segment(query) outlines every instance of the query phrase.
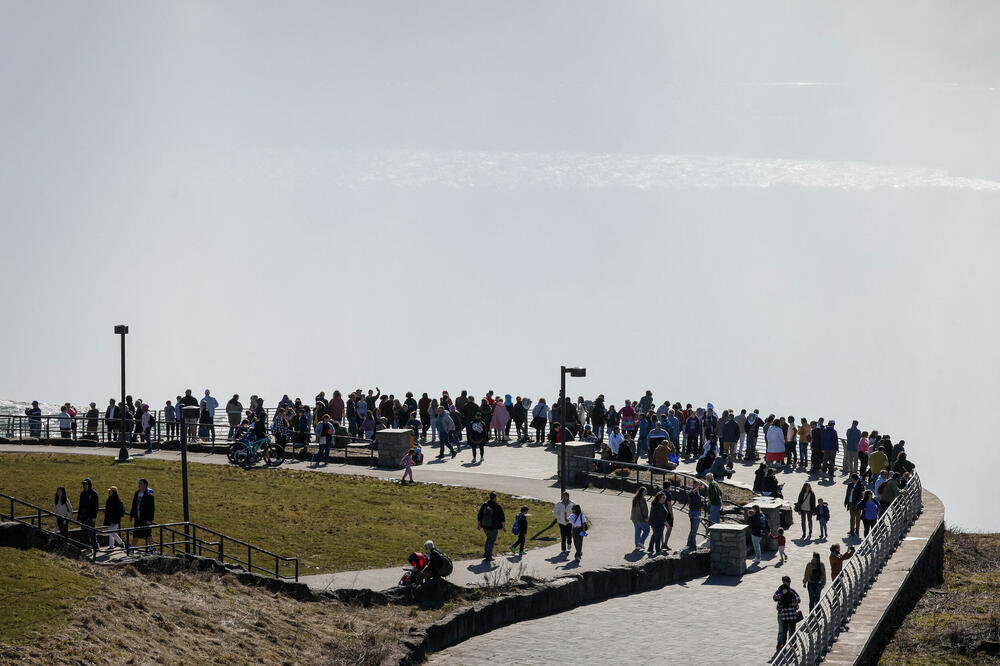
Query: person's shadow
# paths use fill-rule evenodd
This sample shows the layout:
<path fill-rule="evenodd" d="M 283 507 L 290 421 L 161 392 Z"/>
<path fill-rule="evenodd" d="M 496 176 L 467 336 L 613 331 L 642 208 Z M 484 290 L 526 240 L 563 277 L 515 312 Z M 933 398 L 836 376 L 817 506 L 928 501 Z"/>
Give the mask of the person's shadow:
<path fill-rule="evenodd" d="M 574 558 L 568 562 L 561 568 L 565 570 L 579 568 L 581 565 L 581 561 Z"/>
<path fill-rule="evenodd" d="M 645 553 L 645 549 L 637 549 L 625 554 L 624 559 L 629 562 L 636 562 L 642 559 Z"/>
<path fill-rule="evenodd" d="M 563 562 L 567 560 L 570 556 L 569 551 L 562 551 L 557 555 L 549 558 L 545 558 L 547 562 L 554 563 Z"/>
<path fill-rule="evenodd" d="M 477 574 L 489 572 L 495 568 L 495 566 L 493 562 L 489 560 L 483 560 L 482 562 L 471 564 L 467 568 L 469 571 Z"/>

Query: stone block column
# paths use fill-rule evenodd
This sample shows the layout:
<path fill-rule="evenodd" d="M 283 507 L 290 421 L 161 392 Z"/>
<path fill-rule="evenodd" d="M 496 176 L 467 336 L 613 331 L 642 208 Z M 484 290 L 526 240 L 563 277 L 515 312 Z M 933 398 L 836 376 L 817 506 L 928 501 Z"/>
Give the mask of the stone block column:
<path fill-rule="evenodd" d="M 749 533 L 749 526 L 742 524 L 717 523 L 709 527 L 708 531 L 711 544 L 711 573 L 717 574 L 742 576 L 746 571 L 746 544 Z"/>
<path fill-rule="evenodd" d="M 575 457 L 580 456 L 591 458 L 595 457 L 596 444 L 586 442 L 566 443 L 567 484 L 583 484 L 592 468 L 593 462 Z M 561 458 L 559 454 L 559 446 L 557 446 L 557 468 L 561 473 Z"/>
<path fill-rule="evenodd" d="M 383 467 L 391 467 L 398 468 L 403 457 L 410 447 L 413 432 L 408 428 L 402 429 L 385 429 L 377 432 L 376 438 L 378 447 L 378 466 Z"/>
<path fill-rule="evenodd" d="M 771 530 L 775 534 L 777 534 L 777 530 L 783 526 L 782 519 L 782 514 L 786 515 L 786 519 L 785 523 L 790 524 L 787 517 L 792 514 L 792 505 L 781 499 L 766 497 L 760 497 L 743 506 L 748 510 L 753 506 L 758 506 L 766 517 Z M 777 541 L 766 535 L 761 540 L 761 547 L 762 551 L 777 551 Z"/>

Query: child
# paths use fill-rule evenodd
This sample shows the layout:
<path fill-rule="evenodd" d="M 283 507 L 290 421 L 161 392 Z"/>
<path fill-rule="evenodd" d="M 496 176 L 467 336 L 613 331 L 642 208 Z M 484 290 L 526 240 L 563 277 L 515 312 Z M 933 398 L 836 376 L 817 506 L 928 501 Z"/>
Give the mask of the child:
<path fill-rule="evenodd" d="M 829 508 L 823 499 L 818 499 L 815 511 L 820 527 L 820 539 L 825 539 L 828 537 L 827 530 L 827 523 L 830 518 L 830 513 Z"/>
<path fill-rule="evenodd" d="M 408 476 L 411 484 L 414 482 L 413 477 L 412 470 L 415 460 L 415 453 L 413 449 L 409 449 L 401 461 L 401 464 L 404 468 L 404 472 L 400 482 L 405 485 Z"/>
<path fill-rule="evenodd" d="M 769 537 L 777 541 L 780 560 L 781 563 L 787 562 L 787 557 L 785 552 L 786 540 L 783 529 L 779 528 L 777 535 L 773 534 L 769 534 Z"/>
<path fill-rule="evenodd" d="M 514 524 L 512 528 L 512 533 L 518 537 L 517 541 L 509 548 L 513 552 L 519 548 L 519 555 L 523 556 L 527 529 L 528 529 L 527 516 L 528 507 L 523 505 L 515 518 Z"/>
<path fill-rule="evenodd" d="M 413 430 L 414 440 L 415 441 L 419 438 L 421 429 L 421 422 L 417 413 L 416 410 L 410 414 L 410 418 L 406 425 L 409 429 Z"/>

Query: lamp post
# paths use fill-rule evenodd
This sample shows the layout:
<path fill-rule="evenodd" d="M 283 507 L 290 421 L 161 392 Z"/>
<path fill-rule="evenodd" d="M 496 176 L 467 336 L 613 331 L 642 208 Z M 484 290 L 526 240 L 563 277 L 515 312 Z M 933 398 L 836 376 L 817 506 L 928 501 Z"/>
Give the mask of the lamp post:
<path fill-rule="evenodd" d="M 124 416 L 124 412 L 126 393 L 125 366 L 125 336 L 129 333 L 128 325 L 119 324 L 114 326 L 114 333 L 120 335 L 121 345 L 121 399 L 118 406 L 119 425 L 121 444 L 118 458 L 116 462 L 128 462 L 130 459 L 127 446 L 127 434 L 124 427 L 125 423 Z"/>
<path fill-rule="evenodd" d="M 565 366 L 561 366 L 560 373 L 560 412 L 563 422 L 561 425 L 565 430 L 566 406 L 566 378 L 567 374 L 573 377 L 586 377 L 586 369 L 579 367 L 568 368 Z M 561 436 L 560 451 L 560 479 L 561 495 L 566 492 L 566 459 L 565 436 Z"/>
<path fill-rule="evenodd" d="M 190 410 L 197 410 L 200 408 L 193 406 L 184 406 L 179 408 L 180 416 L 180 440 L 182 471 L 182 500 L 185 540 L 185 552 L 190 553 L 189 528 L 189 510 L 188 487 L 187 450 L 187 427 L 184 416 L 184 412 Z"/>

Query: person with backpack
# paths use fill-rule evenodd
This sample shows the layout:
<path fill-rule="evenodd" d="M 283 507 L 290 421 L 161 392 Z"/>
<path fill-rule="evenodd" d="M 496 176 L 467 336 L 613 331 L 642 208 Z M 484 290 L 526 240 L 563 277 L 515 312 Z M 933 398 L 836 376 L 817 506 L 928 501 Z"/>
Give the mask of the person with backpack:
<path fill-rule="evenodd" d="M 480 507 L 477 517 L 477 528 L 483 531 L 486 538 L 484 548 L 484 560 L 493 561 L 493 548 L 499 531 L 506 531 L 506 521 L 503 509 L 496 500 L 497 496 L 495 492 L 490 492 L 489 500 Z"/>
<path fill-rule="evenodd" d="M 753 506 L 748 518 L 751 534 L 751 540 L 753 545 L 755 557 L 752 564 L 759 565 L 762 559 L 761 546 L 761 540 L 770 534 L 770 527 L 766 515 L 760 510 L 759 506 Z"/>
<path fill-rule="evenodd" d="M 108 490 L 108 496 L 105 504 L 104 519 L 103 523 L 108 529 L 108 548 L 114 548 L 117 541 L 123 549 L 127 548 L 126 544 L 121 538 L 118 531 L 125 512 L 125 508 L 123 503 L 118 494 L 117 486 L 111 486 Z"/>
<path fill-rule="evenodd" d="M 412 572 L 409 579 L 409 583 L 418 584 L 433 578 L 445 578 L 453 572 L 453 563 L 449 556 L 435 546 L 433 541 L 427 540 L 424 545 L 424 558 L 415 558 L 411 555 L 411 562 L 416 570 L 417 565 L 414 560 L 423 564 L 420 569 Z"/>
<path fill-rule="evenodd" d="M 778 622 L 779 626 L 776 649 L 780 650 L 785 644 L 786 640 L 794 633 L 797 622 L 801 621 L 803 615 L 799 609 L 800 598 L 797 592 L 791 588 L 791 578 L 783 575 L 781 585 L 773 595 L 773 599 L 777 604 Z"/>
<path fill-rule="evenodd" d="M 822 591 L 826 583 L 826 570 L 824 565 L 818 552 L 814 552 L 812 559 L 807 565 L 803 579 L 803 584 L 807 587 L 809 599 L 809 606 L 810 612 L 819 601 Z"/>
<path fill-rule="evenodd" d="M 523 556 L 528 525 L 527 517 L 528 507 L 523 505 L 516 516 L 512 526 L 512 535 L 517 536 L 517 540 L 510 547 L 511 552 L 518 550 L 518 554 Z"/>

